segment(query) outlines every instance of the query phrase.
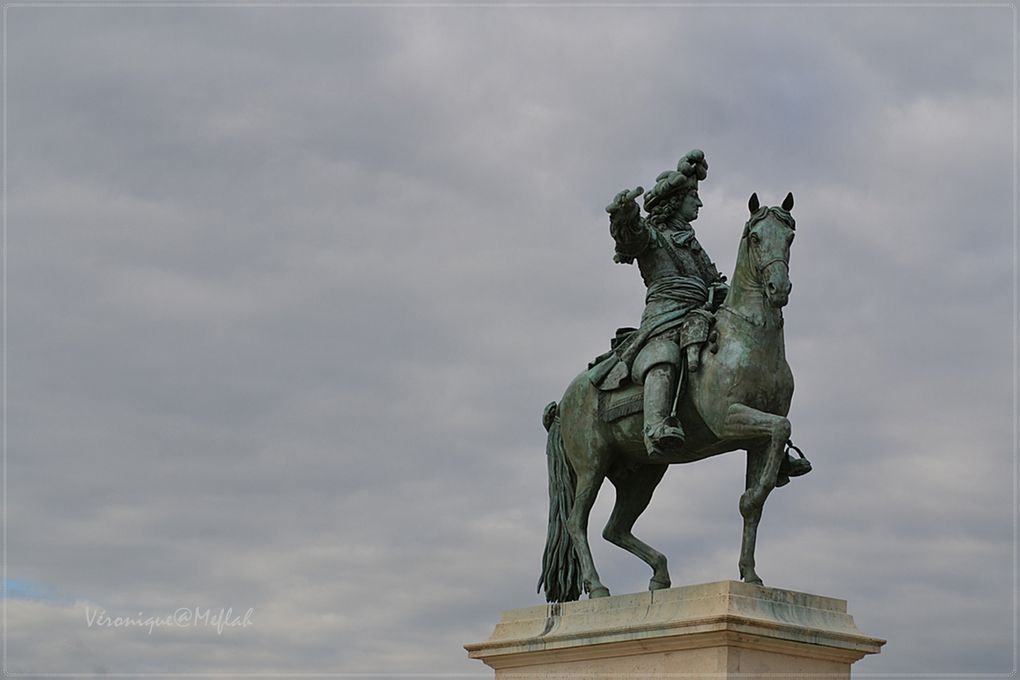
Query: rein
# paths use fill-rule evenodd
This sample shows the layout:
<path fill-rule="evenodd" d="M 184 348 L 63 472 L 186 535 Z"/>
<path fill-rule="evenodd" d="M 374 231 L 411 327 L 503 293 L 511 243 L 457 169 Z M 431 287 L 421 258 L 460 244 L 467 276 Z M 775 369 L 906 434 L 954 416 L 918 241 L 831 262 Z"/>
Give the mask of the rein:
<path fill-rule="evenodd" d="M 765 323 L 758 323 L 749 317 L 742 314 L 729 307 L 725 305 L 720 306 L 717 311 L 725 311 L 744 321 L 751 326 L 760 327 L 765 326 Z"/>
<path fill-rule="evenodd" d="M 750 326 L 758 328 L 767 328 L 769 325 L 767 312 L 765 312 L 760 323 L 724 304 L 717 309 L 717 312 L 724 311 L 740 319 Z M 777 328 L 782 328 L 784 324 L 782 313 L 780 309 L 777 314 L 778 317 Z M 763 313 L 765 310 L 764 298 L 763 300 Z"/>

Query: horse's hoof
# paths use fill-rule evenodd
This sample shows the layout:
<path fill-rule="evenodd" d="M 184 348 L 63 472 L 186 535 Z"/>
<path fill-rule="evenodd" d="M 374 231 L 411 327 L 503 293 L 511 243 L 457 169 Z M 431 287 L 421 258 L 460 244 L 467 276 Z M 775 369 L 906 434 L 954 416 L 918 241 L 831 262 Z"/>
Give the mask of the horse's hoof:
<path fill-rule="evenodd" d="M 666 581 L 662 581 L 652 578 L 649 583 L 649 590 L 651 591 L 667 589 L 671 587 L 671 581 L 667 580 Z"/>
<path fill-rule="evenodd" d="M 610 595 L 609 589 L 604 586 L 601 586 L 590 591 L 589 595 L 589 599 L 592 599 L 609 597 Z"/>
<path fill-rule="evenodd" d="M 756 575 L 751 578 L 747 578 L 743 579 L 745 583 L 754 585 L 763 586 L 764 585 L 762 579 Z"/>

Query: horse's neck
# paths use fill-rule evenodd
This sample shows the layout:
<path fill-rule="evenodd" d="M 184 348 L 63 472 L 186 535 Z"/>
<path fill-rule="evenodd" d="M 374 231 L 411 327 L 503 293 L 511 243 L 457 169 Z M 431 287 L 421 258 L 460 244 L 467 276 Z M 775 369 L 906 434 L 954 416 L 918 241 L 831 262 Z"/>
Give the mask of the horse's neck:
<path fill-rule="evenodd" d="M 725 306 L 756 325 L 772 329 L 782 329 L 782 310 L 769 305 L 765 297 L 764 288 L 750 264 L 746 238 L 740 242 L 735 269 L 725 301 Z"/>

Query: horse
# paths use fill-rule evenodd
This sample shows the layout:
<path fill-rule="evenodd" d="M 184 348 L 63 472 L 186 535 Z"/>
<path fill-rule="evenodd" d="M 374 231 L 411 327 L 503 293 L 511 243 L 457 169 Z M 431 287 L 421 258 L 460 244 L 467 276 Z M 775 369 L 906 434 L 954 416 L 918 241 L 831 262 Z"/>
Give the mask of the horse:
<path fill-rule="evenodd" d="M 588 516 L 606 477 L 617 489 L 616 502 L 602 537 L 640 558 L 652 568 L 649 591 L 671 587 L 666 557 L 633 535 L 632 527 L 649 503 L 654 491 L 670 464 L 688 463 L 736 450 L 747 451 L 745 489 L 737 504 L 744 523 L 738 564 L 741 581 L 762 585 L 755 568 L 755 541 L 764 503 L 775 486 L 790 443 L 791 425 L 787 417 L 794 388 L 793 377 L 785 356 L 782 308 L 788 303 L 791 286 L 789 275 L 790 246 L 794 238 L 793 197 L 790 192 L 780 207 L 761 207 L 755 193 L 748 202 L 750 215 L 740 240 L 733 277 L 696 371 L 684 370 L 688 384 L 676 406 L 687 436 L 683 446 L 665 458 L 650 459 L 642 436 L 643 416 L 640 411 L 608 423 L 598 414 L 599 391 L 585 371 L 572 381 L 559 403 L 551 402 L 544 411 L 543 423 L 548 431 L 547 446 L 550 506 L 548 531 L 539 590 L 544 586 L 549 603 L 579 599 L 582 589 L 591 598 L 609 597 L 609 590 L 600 580 L 591 553 L 587 535 Z M 625 387 L 637 395 L 640 385 Z"/>

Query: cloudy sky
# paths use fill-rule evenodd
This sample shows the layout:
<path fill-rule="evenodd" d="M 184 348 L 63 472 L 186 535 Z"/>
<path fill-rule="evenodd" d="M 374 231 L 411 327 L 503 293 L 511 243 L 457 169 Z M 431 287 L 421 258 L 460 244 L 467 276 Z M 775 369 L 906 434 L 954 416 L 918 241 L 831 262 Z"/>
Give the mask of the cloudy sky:
<path fill-rule="evenodd" d="M 795 438 L 816 469 L 770 497 L 759 535 L 758 570 L 768 585 L 845 598 L 863 632 L 890 640 L 884 652 L 855 666 L 857 674 L 1006 673 L 1015 667 L 1015 11 L 1008 3 L 904 6 L 755 5 L 135 6 L 6 4 L 6 669 L 34 673 L 490 673 L 460 647 L 487 637 L 502 610 L 535 604 L 547 508 L 542 411 L 619 327 L 637 322 L 645 293 L 636 268 L 614 264 L 604 207 L 619 189 L 645 185 L 694 146 L 708 155 L 698 236 L 724 272 L 730 272 L 751 191 L 773 206 L 792 190 L 799 233 L 792 255 L 793 294 L 786 312 L 787 351 L 798 384 L 791 415 Z M 743 457 L 734 454 L 671 469 L 636 529 L 669 558 L 676 585 L 737 578 Z M 641 591 L 650 575 L 644 563 L 597 537 L 614 498 L 607 486 L 592 515 L 594 557 L 614 594 Z M 191 607 L 254 612 L 247 627 L 115 628 L 87 623 L 91 614 L 164 616 Z"/>

